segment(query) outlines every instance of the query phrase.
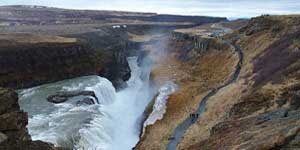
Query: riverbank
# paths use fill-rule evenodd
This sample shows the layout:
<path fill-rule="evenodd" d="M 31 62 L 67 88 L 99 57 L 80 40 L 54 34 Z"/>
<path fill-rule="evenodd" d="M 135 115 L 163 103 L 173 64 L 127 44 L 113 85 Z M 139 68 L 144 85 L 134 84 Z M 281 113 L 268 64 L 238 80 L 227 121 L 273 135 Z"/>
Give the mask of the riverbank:
<path fill-rule="evenodd" d="M 176 126 L 194 111 L 196 110 L 201 100 L 210 90 L 227 81 L 228 78 L 234 69 L 234 65 L 238 63 L 238 57 L 230 47 L 222 44 L 219 45 L 209 46 L 209 40 L 202 40 L 199 37 L 195 42 L 194 38 L 187 39 L 181 39 L 182 36 L 175 35 L 175 37 L 165 37 L 164 39 L 160 39 L 157 45 L 165 45 L 160 49 L 155 49 L 156 46 L 153 46 L 153 54 L 158 54 L 157 64 L 155 65 L 152 73 L 154 81 L 159 84 L 167 80 L 174 81 L 180 88 L 173 94 L 169 98 L 167 102 L 167 108 L 165 113 L 163 119 L 158 121 L 153 125 L 146 128 L 146 134 L 143 136 L 136 149 L 146 149 L 150 147 L 154 149 L 165 149 L 168 142 L 173 139 L 171 135 Z M 197 45 L 201 45 L 201 41 L 209 47 L 207 49 L 201 49 L 201 47 L 197 47 Z M 217 47 L 222 47 L 222 49 L 217 49 Z M 155 134 L 159 132 L 161 134 Z"/>

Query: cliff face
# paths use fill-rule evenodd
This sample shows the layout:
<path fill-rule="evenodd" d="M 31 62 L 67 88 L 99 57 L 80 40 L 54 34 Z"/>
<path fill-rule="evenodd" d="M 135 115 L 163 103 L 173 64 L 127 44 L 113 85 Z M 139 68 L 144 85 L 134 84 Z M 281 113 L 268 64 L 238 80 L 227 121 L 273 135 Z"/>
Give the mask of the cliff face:
<path fill-rule="evenodd" d="M 52 36 L 43 36 L 39 37 L 44 41 L 37 41 L 34 37 L 38 35 L 26 34 L 25 39 L 32 39 L 25 41 L 20 41 L 17 39 L 24 39 L 17 37 L 25 35 L 19 34 L 13 34 L 11 39 L 7 37 L 0 40 L 0 64 L 1 68 L 0 75 L 0 86 L 14 88 L 26 88 L 42 84 L 75 77 L 89 75 L 102 75 L 110 79 L 117 88 L 130 77 L 130 73 L 128 65 L 124 59 L 126 59 L 125 55 L 117 51 L 104 51 L 94 49 L 86 42 L 82 42 L 76 39 L 75 41 L 68 41 L 69 38 L 63 38 L 55 41 L 51 40 Z M 107 74 L 103 74 L 103 72 L 110 72 Z M 118 79 L 118 83 L 114 81 Z M 1 35 L 6 36 L 6 34 Z"/>
<path fill-rule="evenodd" d="M 203 36 L 199 35 L 193 35 L 186 33 L 178 32 L 174 31 L 172 36 L 175 41 L 179 43 L 183 43 L 182 47 L 180 48 L 177 47 L 177 49 L 180 49 L 180 55 L 179 57 L 183 60 L 188 60 L 194 58 L 194 59 L 198 57 L 198 56 L 205 55 L 208 51 L 213 49 L 214 50 L 220 51 L 225 49 L 229 49 L 230 47 L 224 42 L 212 37 Z"/>
<path fill-rule="evenodd" d="M 40 149 L 47 150 L 54 150 L 54 147 L 50 144 L 39 141 L 32 141 L 30 136 L 28 133 L 26 126 L 28 124 L 27 113 L 21 111 L 18 102 L 18 98 L 17 93 L 12 90 L 8 89 L 0 88 L 0 103 L 2 104 L 0 107 L 0 149 L 7 150 L 42 150 Z"/>
<path fill-rule="evenodd" d="M 117 89 L 120 89 L 126 86 L 125 80 L 126 82 L 130 77 L 130 70 L 129 66 L 127 62 L 127 58 L 130 54 L 130 52 L 138 48 L 138 44 L 133 43 L 128 40 L 128 35 L 125 28 L 120 28 L 114 29 L 110 27 L 103 27 L 99 28 L 97 32 L 90 32 L 79 34 L 66 35 L 66 36 L 79 38 L 90 46 L 94 50 L 99 53 L 103 53 L 107 55 L 103 58 L 110 61 L 106 63 L 103 70 L 100 70 L 99 75 L 104 77 L 110 80 Z"/>

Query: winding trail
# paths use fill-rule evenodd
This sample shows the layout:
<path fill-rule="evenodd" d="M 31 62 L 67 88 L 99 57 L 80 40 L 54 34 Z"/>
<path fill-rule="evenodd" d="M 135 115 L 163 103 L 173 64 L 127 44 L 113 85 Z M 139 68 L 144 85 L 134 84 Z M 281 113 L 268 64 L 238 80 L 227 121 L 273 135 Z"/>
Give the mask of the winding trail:
<path fill-rule="evenodd" d="M 235 82 L 239 76 L 243 61 L 243 55 L 242 51 L 239 46 L 233 44 L 228 41 L 223 41 L 226 43 L 230 45 L 235 49 L 235 53 L 237 53 L 239 58 L 239 62 L 238 63 L 235 67 L 235 71 L 234 72 L 231 76 L 227 82 L 220 86 L 210 91 L 201 101 L 196 111 L 192 113 L 192 115 L 188 117 L 176 127 L 171 136 L 172 137 L 170 141 L 167 146 L 167 150 L 176 150 L 176 147 L 180 142 L 181 141 L 184 134 L 190 126 L 197 122 L 197 118 L 198 120 L 201 116 L 204 111 L 205 113 L 206 107 L 206 103 L 210 97 L 214 96 L 217 93 L 223 88 Z"/>

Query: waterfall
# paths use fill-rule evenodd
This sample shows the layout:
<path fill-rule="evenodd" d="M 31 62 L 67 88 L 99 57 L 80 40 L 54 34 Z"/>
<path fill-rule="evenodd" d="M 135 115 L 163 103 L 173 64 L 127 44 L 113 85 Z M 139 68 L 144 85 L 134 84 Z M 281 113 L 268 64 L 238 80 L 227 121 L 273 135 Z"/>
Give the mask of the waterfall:
<path fill-rule="evenodd" d="M 141 67 L 137 66 L 137 57 L 129 57 L 128 62 L 132 72 L 132 77 L 127 81 L 128 87 L 118 92 L 117 93 L 109 80 L 98 76 L 88 76 L 57 82 L 19 91 L 20 103 L 21 108 L 29 114 L 29 121 L 28 128 L 33 140 L 40 140 L 52 143 L 58 146 L 76 150 L 131 150 L 138 141 L 140 133 L 141 125 L 143 118 L 143 112 L 153 96 L 149 81 L 149 77 L 151 66 L 149 63 L 144 63 Z M 75 97 L 61 104 L 54 104 L 47 102 L 46 97 L 54 94 L 59 91 L 74 91 L 77 90 L 85 90 L 94 91 L 96 96 L 101 104 L 87 105 L 79 105 L 75 103 L 83 97 Z"/>
<path fill-rule="evenodd" d="M 167 104 L 167 100 L 171 94 L 175 92 L 178 88 L 178 87 L 175 83 L 171 82 L 167 82 L 160 87 L 158 91 L 158 95 L 155 99 L 153 107 L 151 112 L 148 117 L 143 124 L 143 130 L 142 137 L 145 131 L 147 126 L 152 125 L 158 120 L 160 120 L 164 117 L 163 116 L 166 111 Z"/>
<path fill-rule="evenodd" d="M 162 119 L 165 112 L 166 112 L 166 108 L 167 100 L 171 94 L 175 92 L 177 89 L 178 88 L 177 85 L 172 82 L 167 82 L 161 87 L 160 88 L 158 92 L 158 96 L 156 97 L 155 102 L 153 106 L 153 109 L 151 113 L 144 123 L 144 127 L 154 124 L 156 121 Z"/>

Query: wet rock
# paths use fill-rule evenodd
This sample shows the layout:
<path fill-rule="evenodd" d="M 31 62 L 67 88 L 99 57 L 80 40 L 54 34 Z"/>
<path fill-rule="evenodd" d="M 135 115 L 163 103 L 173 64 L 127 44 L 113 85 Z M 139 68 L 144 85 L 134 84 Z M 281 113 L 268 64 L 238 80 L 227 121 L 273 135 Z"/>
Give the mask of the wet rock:
<path fill-rule="evenodd" d="M 54 95 L 55 96 L 51 96 L 46 99 L 49 101 L 49 102 L 59 104 L 57 103 L 62 103 L 68 100 L 68 98 L 66 97 L 62 97 Z"/>
<path fill-rule="evenodd" d="M 84 98 L 83 100 L 77 101 L 78 102 L 75 104 L 80 105 L 86 104 L 87 105 L 91 105 L 95 104 L 94 99 L 90 97 L 86 97 L 88 98 Z"/>
<path fill-rule="evenodd" d="M 115 51 L 113 55 L 113 61 L 107 65 L 107 67 L 102 71 L 104 72 L 100 72 L 100 75 L 106 78 L 111 81 L 116 90 L 120 90 L 121 89 L 125 86 L 125 87 L 127 86 L 126 81 L 130 78 L 131 74 L 131 69 L 130 71 L 129 65 L 127 61 L 127 56 L 124 49 L 119 51 Z M 122 48 L 124 47 L 120 47 L 119 49 Z"/>
<path fill-rule="evenodd" d="M 13 92 L 13 90 L 0 88 L 0 114 L 2 114 L 6 112 L 11 112 L 9 111 L 17 110 L 17 109 L 19 106 L 16 100 L 14 100 L 18 98 L 18 97 L 17 93 Z"/>
<path fill-rule="evenodd" d="M 125 80 L 118 78 L 116 80 L 115 78 L 112 82 L 114 86 L 115 85 L 116 88 L 117 86 L 116 90 L 119 91 L 122 89 L 126 88 L 127 87 L 127 83 L 123 81 Z"/>
<path fill-rule="evenodd" d="M 30 135 L 29 135 L 26 127 L 28 123 L 28 118 L 27 113 L 24 112 L 20 110 L 20 108 L 18 104 L 18 99 L 17 94 L 14 90 L 0 88 L 0 104 L 1 108 L 0 119 L 0 149 L 3 150 L 54 150 L 54 146 L 48 143 L 43 142 L 39 141 L 32 141 Z"/>
<path fill-rule="evenodd" d="M 106 78 L 111 81 L 116 89 L 121 89 L 125 85 L 126 87 L 126 82 L 130 77 L 131 73 L 127 59 L 131 50 L 132 46 L 130 41 L 128 40 L 128 36 L 126 30 L 116 30 L 111 28 L 109 29 L 105 28 L 101 28 L 101 30 L 97 32 L 86 33 L 73 35 L 71 36 L 82 39 L 84 41 L 99 53 L 106 57 L 104 60 L 106 61 L 104 68 L 105 69 L 99 70 L 98 75 Z M 103 55 L 103 53 L 106 54 L 107 55 Z"/>
<path fill-rule="evenodd" d="M 56 103 L 61 103 L 65 102 L 71 98 L 73 97 L 82 96 L 90 96 L 96 99 L 96 100 L 99 104 L 98 99 L 93 91 L 67 91 L 65 92 L 57 92 L 56 94 L 48 96 L 47 99 L 48 102 L 54 103 L 58 104 Z"/>

